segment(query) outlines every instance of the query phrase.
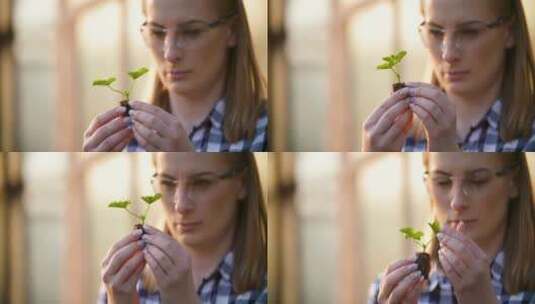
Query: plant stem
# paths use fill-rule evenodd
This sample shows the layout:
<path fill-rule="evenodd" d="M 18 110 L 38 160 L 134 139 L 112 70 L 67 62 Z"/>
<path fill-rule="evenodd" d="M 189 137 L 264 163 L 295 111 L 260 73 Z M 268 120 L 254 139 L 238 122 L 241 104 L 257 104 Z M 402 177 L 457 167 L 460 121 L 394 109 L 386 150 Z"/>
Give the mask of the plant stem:
<path fill-rule="evenodd" d="M 124 209 L 129 213 L 129 214 L 138 219 L 142 219 L 141 216 L 138 215 L 134 213 L 127 208 Z"/>
<path fill-rule="evenodd" d="M 151 205 L 149 204 L 145 210 L 142 220 L 142 223 L 143 225 L 148 214 L 149 208 L 150 210 Z"/>
<path fill-rule="evenodd" d="M 109 85 L 107 86 L 113 91 L 119 94 L 124 97 L 128 97 L 129 96 L 125 96 L 124 92 L 121 91 L 112 87 L 113 86 Z"/>
<path fill-rule="evenodd" d="M 397 78 L 399 84 L 400 82 L 401 84 L 401 77 L 398 71 L 395 71 L 397 70 L 393 67 L 392 66 L 392 70 L 395 74 Z"/>

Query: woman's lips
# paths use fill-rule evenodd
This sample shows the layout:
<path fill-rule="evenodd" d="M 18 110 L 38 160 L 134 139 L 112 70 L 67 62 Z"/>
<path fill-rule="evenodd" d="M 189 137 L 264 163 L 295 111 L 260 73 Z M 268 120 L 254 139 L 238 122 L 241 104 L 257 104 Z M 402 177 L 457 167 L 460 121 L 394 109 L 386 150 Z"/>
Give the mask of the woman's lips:
<path fill-rule="evenodd" d="M 466 77 L 465 76 L 469 74 L 469 71 L 447 71 L 449 72 L 444 72 L 444 75 L 446 79 L 452 82 L 459 81 Z"/>
<path fill-rule="evenodd" d="M 175 226 L 182 232 L 190 232 L 196 229 L 200 226 L 201 222 L 199 221 L 195 221 L 197 222 L 179 222 L 175 223 Z"/>
<path fill-rule="evenodd" d="M 181 80 L 185 78 L 191 71 L 173 70 L 172 70 L 167 73 L 168 77 L 172 79 L 173 80 Z"/>
<path fill-rule="evenodd" d="M 475 219 L 465 219 L 463 220 L 449 220 L 448 223 L 451 227 L 455 229 L 462 223 L 464 227 L 469 227 L 478 221 Z"/>

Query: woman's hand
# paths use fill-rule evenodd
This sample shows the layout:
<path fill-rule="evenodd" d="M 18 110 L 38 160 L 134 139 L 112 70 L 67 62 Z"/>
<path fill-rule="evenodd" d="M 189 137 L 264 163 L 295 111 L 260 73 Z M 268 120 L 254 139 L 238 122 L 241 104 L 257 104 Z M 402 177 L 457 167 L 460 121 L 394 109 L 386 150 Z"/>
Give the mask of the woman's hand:
<path fill-rule="evenodd" d="M 461 303 L 497 303 L 497 298 L 492 287 L 490 273 L 490 268 L 491 260 L 476 243 L 463 234 L 465 227 L 462 222 L 453 229 L 445 225 L 442 232 L 437 235 L 440 244 L 439 255 L 439 259 L 445 275 L 452 284 L 457 300 Z"/>
<path fill-rule="evenodd" d="M 129 117 L 123 117 L 126 110 L 123 106 L 118 106 L 95 117 L 90 124 L 84 135 L 83 151 L 88 152 L 92 151 L 99 152 L 122 151 L 134 135 L 129 125 Z"/>
<path fill-rule="evenodd" d="M 190 256 L 180 244 L 172 237 L 148 225 L 143 225 L 145 232 L 142 238 L 147 244 L 144 252 L 145 258 L 154 275 L 162 299 L 164 303 L 175 303 L 177 299 L 181 299 L 182 303 L 198 303 L 198 299 L 193 281 Z"/>
<path fill-rule="evenodd" d="M 409 106 L 412 111 L 422 122 L 426 131 L 427 142 L 429 151 L 444 152 L 454 152 L 459 150 L 457 143 L 457 139 L 456 110 L 454 104 L 450 102 L 448 96 L 438 88 L 430 84 L 416 83 L 406 83 L 409 88 L 409 97 L 410 95 Z"/>
<path fill-rule="evenodd" d="M 147 151 L 165 151 L 170 152 L 193 151 L 192 145 L 186 132 L 177 118 L 159 107 L 146 103 L 138 101 L 134 101 L 130 103 L 132 109 L 129 113 L 133 120 L 133 128 L 135 137 L 139 144 Z"/>
<path fill-rule="evenodd" d="M 381 279 L 377 301 L 380 304 L 389 304 L 406 303 L 408 304 L 417 303 L 418 298 L 423 289 L 426 285 L 423 275 L 417 270 L 416 257 L 410 259 L 400 260 L 391 264 L 388 266 L 382 279 Z"/>
<path fill-rule="evenodd" d="M 118 304 L 119 303 L 132 303 L 135 298 L 137 298 L 136 285 L 141 276 L 142 271 L 145 265 L 145 259 L 143 254 L 144 242 L 140 240 L 142 232 L 140 229 L 137 229 L 113 245 L 102 262 L 101 279 L 107 291 L 108 303 Z"/>
<path fill-rule="evenodd" d="M 373 111 L 364 123 L 363 134 L 362 150 L 366 152 L 401 151 L 403 145 L 406 139 L 408 132 L 412 125 L 412 114 L 409 107 L 408 96 L 408 87 L 396 92 L 391 96 L 385 100 L 383 104 Z"/>

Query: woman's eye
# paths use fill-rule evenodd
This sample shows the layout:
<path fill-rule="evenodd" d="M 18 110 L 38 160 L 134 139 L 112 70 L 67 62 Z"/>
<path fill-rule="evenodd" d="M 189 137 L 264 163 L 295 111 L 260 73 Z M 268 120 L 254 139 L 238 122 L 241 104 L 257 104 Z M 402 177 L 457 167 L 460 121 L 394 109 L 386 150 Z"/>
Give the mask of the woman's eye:
<path fill-rule="evenodd" d="M 187 38 L 191 39 L 198 38 L 198 36 L 202 33 L 200 32 L 202 31 L 194 29 L 196 30 L 185 30 L 183 33 L 183 35 Z"/>
<path fill-rule="evenodd" d="M 446 187 L 451 185 L 451 180 L 447 180 L 448 179 L 444 180 L 436 180 L 434 181 L 436 185 L 440 186 L 441 187 Z"/>
<path fill-rule="evenodd" d="M 165 37 L 166 32 L 165 34 L 165 32 L 161 30 L 152 29 L 151 28 L 150 33 L 153 37 L 160 39 L 164 39 Z"/>
<path fill-rule="evenodd" d="M 211 181 L 207 180 L 196 180 L 192 182 L 192 184 L 195 188 L 196 187 L 200 188 L 209 186 L 211 183 Z"/>
<path fill-rule="evenodd" d="M 480 30 L 478 29 L 461 29 L 463 30 L 459 30 L 459 34 L 461 37 L 470 38 L 474 38 L 478 36 L 480 32 Z"/>
<path fill-rule="evenodd" d="M 468 181 L 471 185 L 476 186 L 482 186 L 488 183 L 490 181 L 487 179 L 476 179 Z"/>
<path fill-rule="evenodd" d="M 167 188 L 173 187 L 176 185 L 173 182 L 164 180 L 162 181 L 160 181 L 161 186 Z"/>
<path fill-rule="evenodd" d="M 430 29 L 429 32 L 430 35 L 435 38 L 440 39 L 443 37 L 443 32 L 439 30 L 434 29 Z"/>

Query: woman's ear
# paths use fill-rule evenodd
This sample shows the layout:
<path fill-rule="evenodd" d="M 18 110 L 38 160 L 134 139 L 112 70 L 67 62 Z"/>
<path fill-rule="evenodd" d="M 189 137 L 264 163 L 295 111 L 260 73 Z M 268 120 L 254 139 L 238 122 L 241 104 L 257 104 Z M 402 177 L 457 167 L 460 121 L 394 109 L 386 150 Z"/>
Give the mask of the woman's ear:
<path fill-rule="evenodd" d="M 227 28 L 227 47 L 231 48 L 236 47 L 238 40 L 238 27 L 237 22 L 233 21 Z"/>
<path fill-rule="evenodd" d="M 506 44 L 506 49 L 510 49 L 514 47 L 516 44 L 514 33 L 514 27 L 516 23 L 514 19 L 510 21 L 509 21 L 506 26 L 506 41 L 505 46 Z"/>

